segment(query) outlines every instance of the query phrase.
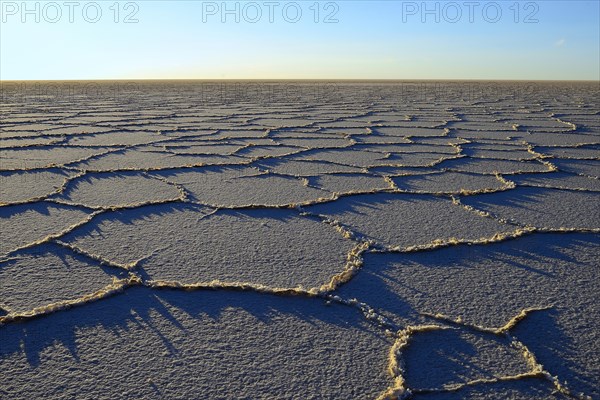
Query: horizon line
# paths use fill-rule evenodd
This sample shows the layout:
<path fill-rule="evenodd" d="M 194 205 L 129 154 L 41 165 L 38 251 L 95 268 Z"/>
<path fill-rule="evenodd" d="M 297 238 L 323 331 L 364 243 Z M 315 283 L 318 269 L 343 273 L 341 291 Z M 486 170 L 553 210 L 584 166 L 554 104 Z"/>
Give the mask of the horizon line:
<path fill-rule="evenodd" d="M 425 82 L 429 81 L 438 82 L 463 82 L 467 81 L 476 82 L 578 82 L 585 82 L 600 83 L 600 77 L 597 79 L 525 79 L 521 78 L 517 79 L 495 78 L 410 78 L 406 79 L 400 78 L 134 78 L 130 79 L 124 78 L 105 78 L 65 79 L 0 79 L 0 83 L 25 82 L 91 82 L 104 81 L 108 82 L 121 81 L 186 81 L 219 82 L 227 81 L 234 82 L 317 82 L 321 81 L 334 82 L 380 82 L 384 83 L 403 82 Z"/>

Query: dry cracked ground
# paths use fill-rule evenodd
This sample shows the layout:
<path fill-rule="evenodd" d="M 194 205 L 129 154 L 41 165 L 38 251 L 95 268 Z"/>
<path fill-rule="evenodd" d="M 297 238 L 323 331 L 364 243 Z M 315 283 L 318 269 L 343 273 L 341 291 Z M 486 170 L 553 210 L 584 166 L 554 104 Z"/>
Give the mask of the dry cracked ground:
<path fill-rule="evenodd" d="M 600 206 L 600 100 L 598 83 L 418 84 L 303 83 L 224 84 L 149 82 L 130 85 L 121 91 L 115 82 L 95 85 L 93 93 L 64 92 L 60 86 L 41 84 L 28 91 L 17 86 L 2 92 L 0 147 L 0 398 L 4 399 L 233 399 L 396 399 L 497 399 L 600 398 L 599 260 Z"/>

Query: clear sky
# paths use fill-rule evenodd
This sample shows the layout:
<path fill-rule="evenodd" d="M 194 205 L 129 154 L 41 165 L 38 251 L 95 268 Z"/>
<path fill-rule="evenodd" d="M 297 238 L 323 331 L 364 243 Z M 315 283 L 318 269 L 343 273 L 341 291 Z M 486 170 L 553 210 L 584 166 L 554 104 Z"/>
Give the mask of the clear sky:
<path fill-rule="evenodd" d="M 304 1 L 208 2 L 191 0 L 97 1 L 49 2 L 0 1 L 1 18 L 0 37 L 0 80 L 40 79 L 317 79 L 600 79 L 600 1 L 428 1 Z"/>

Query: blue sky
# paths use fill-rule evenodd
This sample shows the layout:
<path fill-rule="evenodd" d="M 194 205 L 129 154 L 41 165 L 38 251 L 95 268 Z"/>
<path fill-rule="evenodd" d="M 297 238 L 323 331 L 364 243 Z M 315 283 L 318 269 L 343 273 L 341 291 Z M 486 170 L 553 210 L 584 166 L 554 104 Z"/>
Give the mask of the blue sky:
<path fill-rule="evenodd" d="M 21 2 L 1 1 L 0 54 L 0 80 L 42 79 L 320 79 L 600 79 L 600 1 L 473 1 L 439 2 L 405 1 L 268 1 L 222 3 L 187 0 L 97 1 L 77 1 L 70 9 L 64 2 L 26 1 L 27 14 Z M 124 21 L 130 13 L 130 23 Z"/>

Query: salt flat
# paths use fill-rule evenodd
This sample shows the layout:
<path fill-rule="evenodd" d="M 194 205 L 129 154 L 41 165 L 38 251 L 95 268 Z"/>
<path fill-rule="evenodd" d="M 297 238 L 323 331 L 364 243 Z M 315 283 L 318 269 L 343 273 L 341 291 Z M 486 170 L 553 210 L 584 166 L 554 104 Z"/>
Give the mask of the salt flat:
<path fill-rule="evenodd" d="M 600 262 L 600 96 L 598 83 L 539 83 L 399 82 L 272 82 L 258 83 L 182 81 L 98 83 L 93 94 L 69 90 L 65 96 L 41 82 L 31 91 L 18 83 L 3 83 L 0 124 L 0 397 L 4 399 L 224 398 L 387 399 L 495 399 L 600 398 Z"/>

